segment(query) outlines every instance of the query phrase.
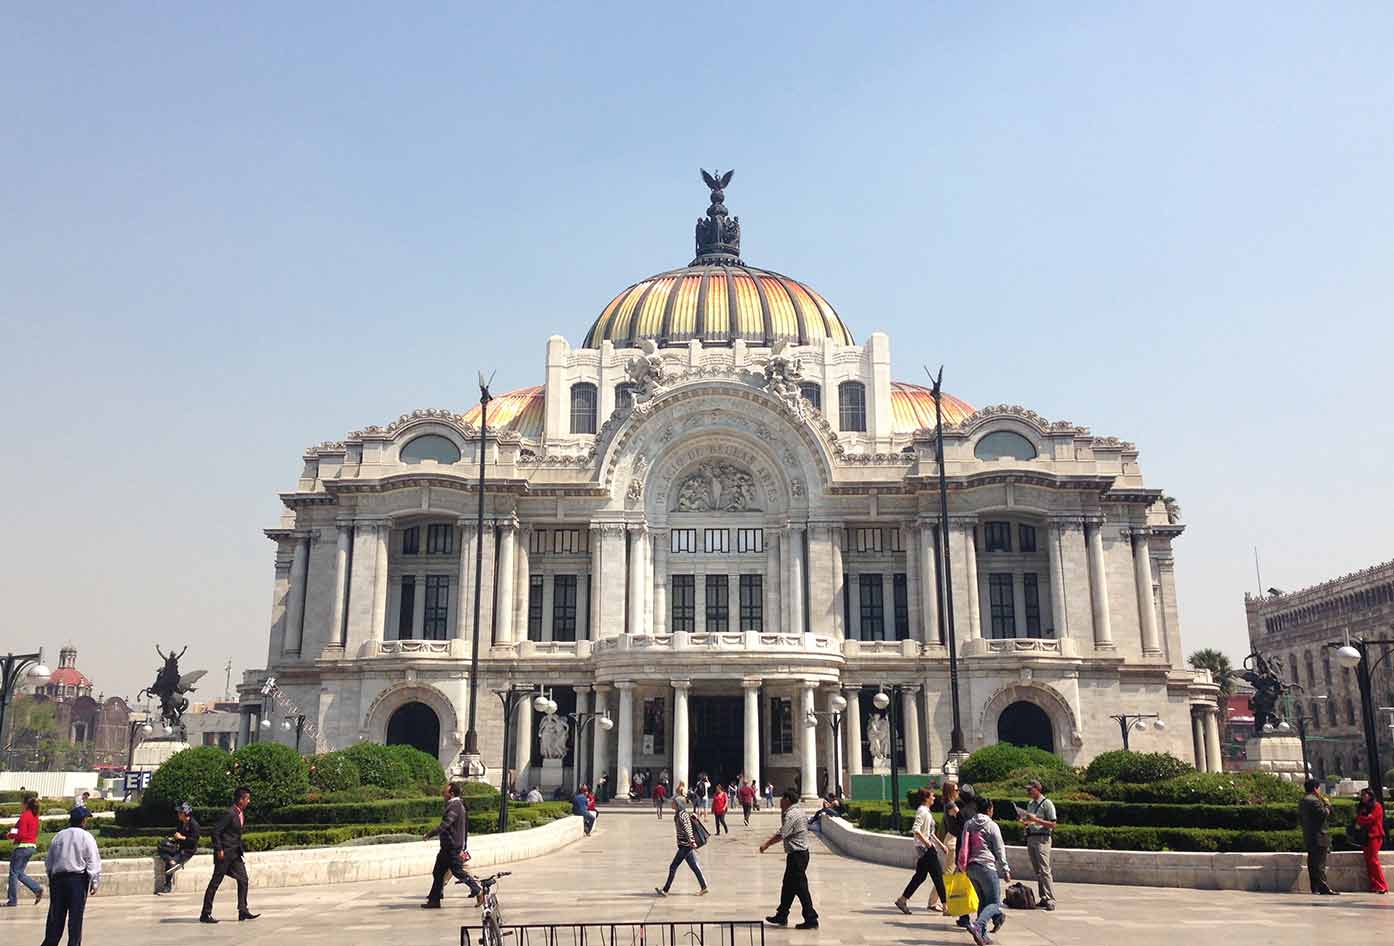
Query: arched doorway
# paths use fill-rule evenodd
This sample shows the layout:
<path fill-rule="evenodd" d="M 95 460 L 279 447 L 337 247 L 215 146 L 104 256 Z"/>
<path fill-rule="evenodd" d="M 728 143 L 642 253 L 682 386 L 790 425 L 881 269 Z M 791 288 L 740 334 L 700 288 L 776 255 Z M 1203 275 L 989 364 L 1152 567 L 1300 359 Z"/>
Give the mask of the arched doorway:
<path fill-rule="evenodd" d="M 998 717 L 998 741 L 1023 746 L 1032 746 L 1054 752 L 1054 740 L 1052 723 L 1045 711 L 1035 704 L 1027 701 L 1016 701 L 1007 706 Z"/>
<path fill-rule="evenodd" d="M 393 713 L 388 722 L 385 741 L 387 745 L 402 744 L 410 745 L 434 757 L 439 757 L 440 729 L 439 718 L 432 708 L 421 702 L 408 702 L 400 707 Z"/>

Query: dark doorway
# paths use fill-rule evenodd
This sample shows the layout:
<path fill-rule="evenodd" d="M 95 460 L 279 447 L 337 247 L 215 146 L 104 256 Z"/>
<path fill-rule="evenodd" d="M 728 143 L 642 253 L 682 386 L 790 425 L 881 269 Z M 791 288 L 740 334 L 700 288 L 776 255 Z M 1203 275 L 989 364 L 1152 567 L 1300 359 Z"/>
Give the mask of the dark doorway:
<path fill-rule="evenodd" d="M 1025 701 L 1018 701 L 1011 704 L 1003 710 L 998 719 L 998 741 L 1023 746 L 1031 746 L 1054 752 L 1054 745 L 1052 724 L 1048 716 L 1038 705 Z"/>
<path fill-rule="evenodd" d="M 440 726 L 439 720 L 434 710 L 422 702 L 410 702 L 397 709 L 389 719 L 385 740 L 388 745 L 403 744 L 412 746 L 434 757 L 439 757 Z"/>
<path fill-rule="evenodd" d="M 692 696 L 689 702 L 690 778 L 694 783 L 700 773 L 705 772 L 714 782 L 721 781 L 729 783 L 741 775 L 743 760 L 743 700 L 741 696 Z"/>

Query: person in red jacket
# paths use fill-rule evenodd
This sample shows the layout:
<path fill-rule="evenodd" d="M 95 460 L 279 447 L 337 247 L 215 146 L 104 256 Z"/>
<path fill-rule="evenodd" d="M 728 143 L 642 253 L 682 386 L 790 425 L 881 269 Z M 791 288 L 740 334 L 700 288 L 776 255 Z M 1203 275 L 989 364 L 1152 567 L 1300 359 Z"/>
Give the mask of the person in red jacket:
<path fill-rule="evenodd" d="M 664 802 L 667 797 L 667 790 L 664 783 L 661 781 L 654 786 L 652 793 L 658 820 L 662 820 L 664 807 Z"/>
<path fill-rule="evenodd" d="M 749 825 L 752 808 L 755 802 L 756 793 L 753 781 L 748 782 L 742 781 L 737 792 L 738 799 L 742 807 L 745 825 Z"/>
<path fill-rule="evenodd" d="M 1366 837 L 1363 846 L 1364 857 L 1371 891 L 1380 894 L 1388 894 L 1388 885 L 1379 860 L 1379 855 L 1385 835 L 1383 806 L 1374 796 L 1371 789 L 1365 788 L 1361 793 L 1355 823 L 1366 830 Z"/>
<path fill-rule="evenodd" d="M 715 822 L 715 832 L 718 836 L 723 830 L 729 835 L 730 830 L 726 823 L 725 818 L 728 809 L 729 799 L 725 786 L 718 783 L 712 805 L 712 810 Z"/>
<path fill-rule="evenodd" d="M 35 853 L 39 827 L 39 803 L 37 797 L 31 796 L 26 799 L 17 823 L 10 831 L 10 836 L 14 841 L 8 876 L 6 908 L 17 906 L 17 886 L 22 883 L 34 896 L 35 905 L 43 898 L 43 887 L 25 873 L 25 868 Z"/>

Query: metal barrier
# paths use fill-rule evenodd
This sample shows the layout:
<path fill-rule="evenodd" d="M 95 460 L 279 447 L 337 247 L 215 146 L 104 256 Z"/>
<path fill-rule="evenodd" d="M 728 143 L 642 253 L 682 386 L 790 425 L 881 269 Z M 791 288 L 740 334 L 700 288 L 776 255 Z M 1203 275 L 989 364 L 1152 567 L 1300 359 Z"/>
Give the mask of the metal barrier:
<path fill-rule="evenodd" d="M 660 921 L 502 925 L 501 932 L 509 946 L 765 946 L 765 923 L 760 920 L 707 920 L 703 921 Z M 483 927 L 462 926 L 460 946 L 477 946 L 485 940 Z"/>

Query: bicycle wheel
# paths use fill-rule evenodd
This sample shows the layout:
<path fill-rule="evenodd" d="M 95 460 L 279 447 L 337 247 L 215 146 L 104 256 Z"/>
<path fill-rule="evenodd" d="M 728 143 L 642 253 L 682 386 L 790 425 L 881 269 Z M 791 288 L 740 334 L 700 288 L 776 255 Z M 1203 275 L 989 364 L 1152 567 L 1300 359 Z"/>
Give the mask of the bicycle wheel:
<path fill-rule="evenodd" d="M 503 936 L 497 918 L 492 914 L 488 914 L 483 919 L 481 942 L 484 946 L 503 946 Z"/>

